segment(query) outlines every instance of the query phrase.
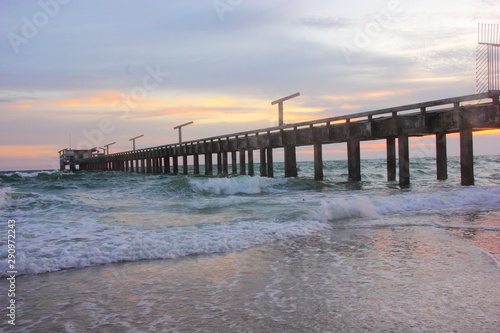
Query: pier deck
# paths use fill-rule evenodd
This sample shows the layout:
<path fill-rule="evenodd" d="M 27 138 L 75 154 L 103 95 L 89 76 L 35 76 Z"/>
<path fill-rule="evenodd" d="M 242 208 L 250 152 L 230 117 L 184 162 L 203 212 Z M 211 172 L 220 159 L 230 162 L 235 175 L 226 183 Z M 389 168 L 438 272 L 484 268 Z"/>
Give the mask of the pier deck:
<path fill-rule="evenodd" d="M 387 153 L 387 179 L 392 182 L 396 177 L 396 170 L 399 166 L 399 185 L 404 186 L 410 185 L 409 152 L 409 137 L 431 135 L 436 136 L 436 150 L 437 178 L 443 180 L 447 178 L 446 134 L 460 133 L 461 181 L 463 185 L 474 185 L 473 138 L 473 131 L 489 129 L 500 129 L 500 91 L 496 90 L 484 93 L 444 99 L 304 122 L 243 132 L 229 134 L 189 141 L 83 159 L 78 161 L 80 170 L 106 170 L 151 173 L 179 173 L 179 158 L 183 166 L 182 173 L 188 175 L 188 156 L 192 156 L 194 174 L 200 174 L 199 155 L 205 155 L 205 175 L 213 175 L 213 154 L 217 159 L 217 174 L 223 176 L 231 174 L 254 175 L 254 151 L 260 151 L 260 175 L 266 177 L 274 177 L 273 160 L 273 149 L 284 148 L 285 160 L 285 177 L 297 177 L 296 147 L 305 146 L 314 146 L 315 180 L 323 180 L 323 160 L 322 145 L 334 143 L 347 143 L 348 171 L 350 181 L 361 181 L 360 146 L 361 141 L 386 139 Z M 232 170 L 228 170 L 230 154 Z M 399 147 L 396 153 L 396 139 Z"/>

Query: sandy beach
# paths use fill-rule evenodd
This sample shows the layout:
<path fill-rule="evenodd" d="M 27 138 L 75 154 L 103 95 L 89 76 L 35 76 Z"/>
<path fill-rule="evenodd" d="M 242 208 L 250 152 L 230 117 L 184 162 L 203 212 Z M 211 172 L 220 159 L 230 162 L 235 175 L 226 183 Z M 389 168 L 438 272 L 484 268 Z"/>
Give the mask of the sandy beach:
<path fill-rule="evenodd" d="M 18 280 L 19 292 L 18 324 L 14 330 L 3 321 L 0 329 L 12 332 L 293 332 L 494 332 L 500 325 L 500 272 L 496 254 L 476 246 L 475 240 L 461 235 L 466 229 L 427 227 L 429 219 L 448 219 L 438 215 L 414 218 L 408 225 L 392 225 L 390 217 L 382 227 L 367 219 L 358 224 L 339 224 L 327 233 L 281 241 L 239 252 L 220 255 L 193 256 L 172 260 L 154 260 L 114 264 L 22 277 Z M 476 217 L 462 216 L 455 218 L 453 226 L 492 224 L 499 213 L 483 213 Z M 490 238 L 491 244 L 498 244 L 500 232 L 493 230 L 480 232 L 480 243 Z"/>

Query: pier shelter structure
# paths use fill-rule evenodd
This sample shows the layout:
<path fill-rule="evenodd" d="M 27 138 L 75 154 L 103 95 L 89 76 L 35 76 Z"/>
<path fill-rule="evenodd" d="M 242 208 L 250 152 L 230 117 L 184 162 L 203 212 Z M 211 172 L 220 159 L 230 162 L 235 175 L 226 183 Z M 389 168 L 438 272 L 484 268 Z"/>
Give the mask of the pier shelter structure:
<path fill-rule="evenodd" d="M 90 149 L 75 149 L 67 148 L 59 151 L 60 161 L 60 170 L 65 170 L 68 166 L 71 171 L 76 171 L 78 167 L 82 164 L 84 160 L 100 157 L 105 155 L 100 153 L 99 153 L 98 149 L 94 148 Z"/>

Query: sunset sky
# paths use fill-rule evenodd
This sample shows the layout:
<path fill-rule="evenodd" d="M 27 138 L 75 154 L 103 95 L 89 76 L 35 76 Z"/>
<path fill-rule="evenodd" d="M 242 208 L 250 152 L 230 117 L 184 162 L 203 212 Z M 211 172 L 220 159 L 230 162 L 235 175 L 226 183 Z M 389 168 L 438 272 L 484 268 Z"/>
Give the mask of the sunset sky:
<path fill-rule="evenodd" d="M 277 109 L 271 101 L 299 91 L 301 96 L 285 103 L 285 124 L 475 93 L 475 57 L 478 23 L 500 23 L 500 0 L 452 1 L 365 0 L 361 1 L 205 0 L 136 1 L 130 0 L 47 0 L 33 1 L 1 0 L 0 5 L 0 170 L 57 168 L 59 151 L 71 144 L 72 148 L 103 145 L 115 141 L 116 145 L 109 147 L 112 152 L 132 149 L 130 138 L 144 134 L 137 142 L 137 148 L 173 143 L 178 139 L 174 126 L 190 121 L 195 121 L 182 132 L 187 140 L 277 125 Z M 475 135 L 475 154 L 500 154 L 499 131 Z M 434 156 L 433 138 L 411 140 L 413 156 Z M 385 157 L 385 147 L 379 142 L 363 143 L 362 158 Z M 346 157 L 345 144 L 325 145 L 325 159 L 342 159 Z M 456 134 L 449 139 L 449 155 L 458 155 L 458 140 Z M 311 160 L 311 147 L 302 147 L 299 160 Z"/>

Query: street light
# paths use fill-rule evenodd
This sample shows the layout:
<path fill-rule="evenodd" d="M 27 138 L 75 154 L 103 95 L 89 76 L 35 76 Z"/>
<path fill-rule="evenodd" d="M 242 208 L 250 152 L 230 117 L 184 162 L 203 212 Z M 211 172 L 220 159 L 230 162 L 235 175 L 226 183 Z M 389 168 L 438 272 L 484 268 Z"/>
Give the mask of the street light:
<path fill-rule="evenodd" d="M 106 148 L 106 154 L 109 155 L 109 146 L 116 144 L 116 142 L 113 142 L 111 143 L 103 146 Z"/>
<path fill-rule="evenodd" d="M 144 136 L 145 135 L 142 135 L 129 139 L 129 141 L 133 141 L 133 151 L 137 150 L 136 149 L 135 140 Z"/>
<path fill-rule="evenodd" d="M 270 103 L 273 105 L 278 104 L 279 112 L 279 125 L 280 127 L 284 125 L 283 116 L 283 102 L 290 99 L 300 96 L 300 93 L 298 92 L 294 94 L 277 100 Z"/>
<path fill-rule="evenodd" d="M 182 143 L 182 127 L 195 123 L 192 121 L 187 123 L 174 127 L 174 129 L 178 129 L 179 131 L 179 143 Z"/>

